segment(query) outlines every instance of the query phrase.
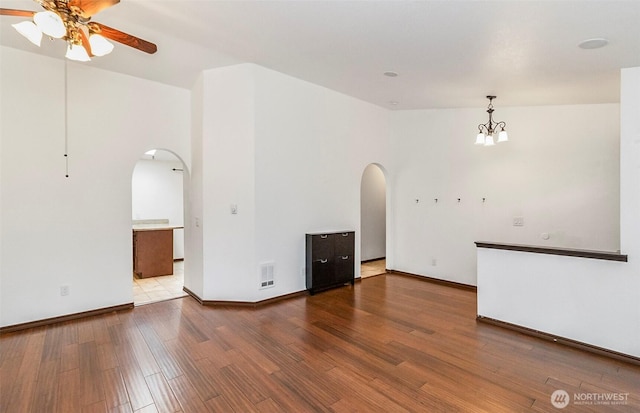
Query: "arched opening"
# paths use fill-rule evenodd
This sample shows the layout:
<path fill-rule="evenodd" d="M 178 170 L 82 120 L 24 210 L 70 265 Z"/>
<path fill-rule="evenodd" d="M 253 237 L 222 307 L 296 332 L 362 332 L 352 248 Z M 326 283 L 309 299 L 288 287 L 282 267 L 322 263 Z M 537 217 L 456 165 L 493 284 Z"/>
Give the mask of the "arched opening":
<path fill-rule="evenodd" d="M 188 172 L 183 161 L 171 151 L 159 149 L 154 149 L 146 152 L 136 163 L 132 176 L 132 217 L 133 239 L 133 296 L 135 305 L 145 304 L 185 296 L 183 289 L 184 279 L 185 236 L 184 232 L 185 212 L 185 188 L 188 188 Z"/>
<path fill-rule="evenodd" d="M 387 218 L 386 183 L 385 174 L 379 165 L 369 164 L 363 172 L 361 183 L 361 265 L 361 277 L 364 278 L 385 273 L 386 267 L 386 224 Z"/>

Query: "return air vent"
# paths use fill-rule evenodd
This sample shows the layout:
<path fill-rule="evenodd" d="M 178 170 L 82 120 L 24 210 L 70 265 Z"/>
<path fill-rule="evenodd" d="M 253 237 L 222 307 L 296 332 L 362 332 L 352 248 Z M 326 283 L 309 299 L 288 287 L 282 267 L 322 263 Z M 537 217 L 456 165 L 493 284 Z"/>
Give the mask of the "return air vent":
<path fill-rule="evenodd" d="M 275 262 L 267 262 L 269 263 L 264 263 L 260 265 L 260 284 L 259 288 L 262 289 L 273 287 L 275 284 L 274 278 L 275 268 Z"/>

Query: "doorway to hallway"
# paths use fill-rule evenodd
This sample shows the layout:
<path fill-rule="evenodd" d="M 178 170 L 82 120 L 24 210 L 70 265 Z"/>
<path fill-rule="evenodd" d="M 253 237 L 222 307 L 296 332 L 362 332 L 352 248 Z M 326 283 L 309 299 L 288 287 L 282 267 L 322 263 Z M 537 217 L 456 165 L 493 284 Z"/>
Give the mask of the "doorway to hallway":
<path fill-rule="evenodd" d="M 371 164 L 364 169 L 361 181 L 361 276 L 363 278 L 386 273 L 386 203 L 386 179 L 383 171 L 379 165 Z"/>

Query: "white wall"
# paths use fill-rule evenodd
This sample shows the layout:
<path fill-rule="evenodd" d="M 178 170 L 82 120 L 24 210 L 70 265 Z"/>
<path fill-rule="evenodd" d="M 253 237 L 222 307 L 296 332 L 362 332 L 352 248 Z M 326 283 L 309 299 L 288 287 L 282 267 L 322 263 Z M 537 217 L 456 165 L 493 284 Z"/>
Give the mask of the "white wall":
<path fill-rule="evenodd" d="M 371 164 L 365 168 L 362 176 L 361 187 L 361 261 L 376 259 L 385 257 L 386 251 L 386 183 L 383 171 L 377 165 Z"/>
<path fill-rule="evenodd" d="M 2 100 L 0 109 L 1 153 L 1 194 L 0 219 L 1 225 L 0 278 L 1 285 L 0 324 L 4 326 L 132 302 L 131 179 L 133 169 L 140 155 L 150 148 L 168 148 L 189 162 L 189 91 L 17 50 L 0 47 L 0 83 Z M 68 106 L 69 178 L 65 178 L 64 145 L 64 64 L 68 65 Z M 62 298 L 59 290 L 62 285 L 70 286 L 70 295 Z"/>
<path fill-rule="evenodd" d="M 184 168 L 182 162 L 178 158 L 174 161 L 155 159 L 140 159 L 136 164 L 132 177 L 132 220 L 167 219 L 171 225 L 180 226 L 184 225 L 183 200 L 183 192 Z M 184 259 L 184 229 L 175 229 L 173 233 L 174 244 L 173 253 L 173 259 Z"/>
<path fill-rule="evenodd" d="M 495 117 L 507 122 L 510 141 L 489 148 L 474 145 L 477 124 L 486 122 L 488 116 L 483 108 L 392 112 L 393 172 L 395 212 L 392 217 L 395 231 L 395 269 L 472 285 L 476 285 L 476 251 L 474 242 L 478 240 L 614 251 L 620 249 L 619 212 L 619 104 L 530 107 L 500 107 L 497 99 Z M 515 228 L 512 224 L 514 217 L 524 217 L 524 226 Z M 541 238 L 541 233 L 549 233 L 548 241 Z"/>
<path fill-rule="evenodd" d="M 359 243 L 359 205 L 361 172 L 368 163 L 386 161 L 388 129 L 385 110 L 312 84 L 251 64 L 245 64 L 206 71 L 197 91 L 202 97 L 203 116 L 194 117 L 196 123 L 202 123 L 202 156 L 206 161 L 202 167 L 203 227 L 203 263 L 204 285 L 202 298 L 212 300 L 256 301 L 305 289 L 304 266 L 304 233 L 310 231 L 332 229 L 355 229 Z M 263 290 L 258 289 L 259 265 L 264 262 L 276 262 L 275 287 Z M 238 215 L 230 214 L 230 204 L 238 204 Z"/>

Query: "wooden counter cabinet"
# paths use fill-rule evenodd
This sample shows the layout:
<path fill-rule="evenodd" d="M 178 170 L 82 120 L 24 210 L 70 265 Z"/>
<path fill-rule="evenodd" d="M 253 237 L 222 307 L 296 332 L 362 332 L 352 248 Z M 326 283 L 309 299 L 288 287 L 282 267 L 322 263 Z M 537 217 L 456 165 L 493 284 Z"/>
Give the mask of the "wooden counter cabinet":
<path fill-rule="evenodd" d="M 354 272 L 355 231 L 343 231 L 341 232 L 313 233 L 306 233 L 306 287 L 312 295 L 318 291 L 340 286 L 349 283 L 354 284 Z"/>
<path fill-rule="evenodd" d="M 135 275 L 140 278 L 145 278 L 149 277 L 173 274 L 173 229 L 155 229 L 151 230 L 133 230 L 133 270 Z"/>

